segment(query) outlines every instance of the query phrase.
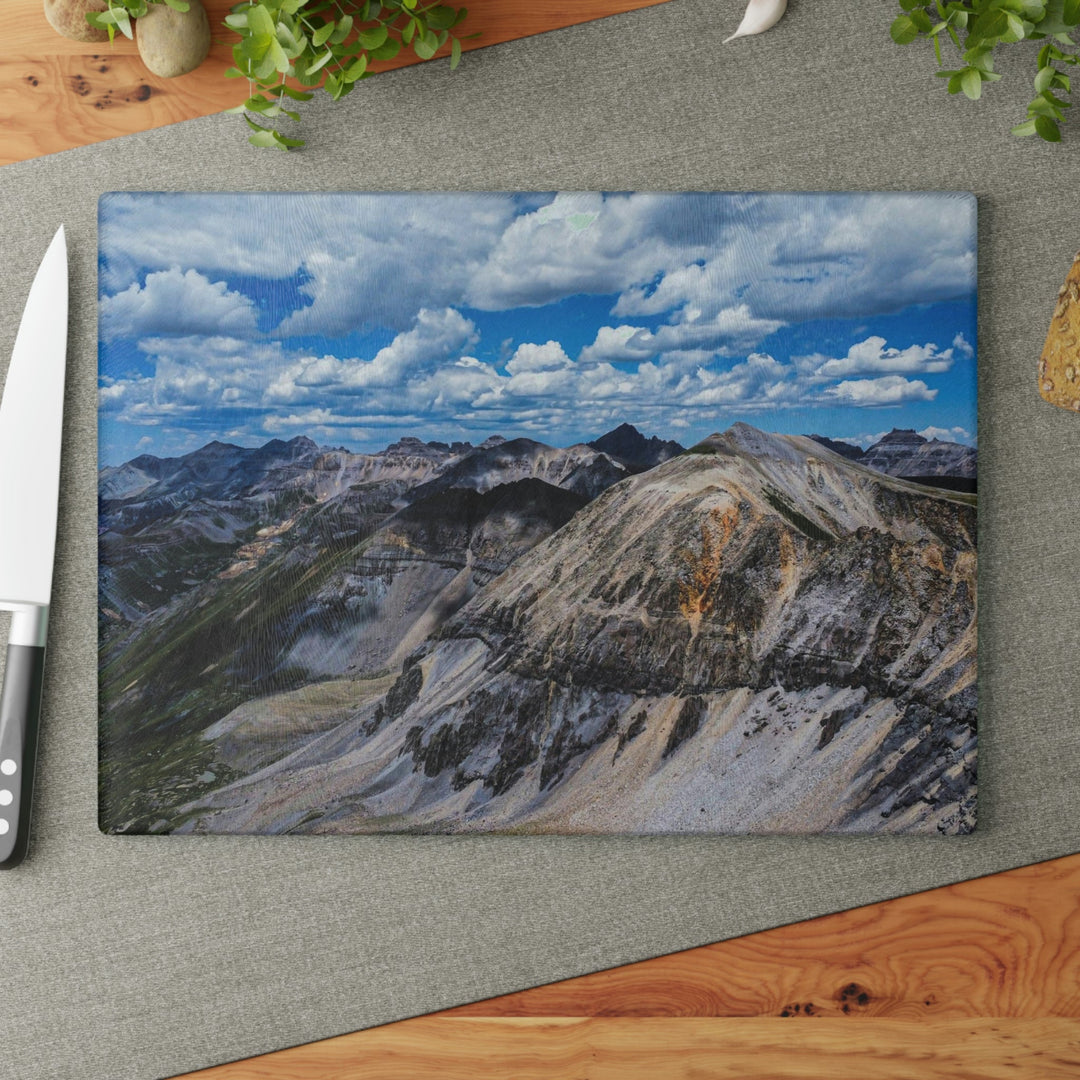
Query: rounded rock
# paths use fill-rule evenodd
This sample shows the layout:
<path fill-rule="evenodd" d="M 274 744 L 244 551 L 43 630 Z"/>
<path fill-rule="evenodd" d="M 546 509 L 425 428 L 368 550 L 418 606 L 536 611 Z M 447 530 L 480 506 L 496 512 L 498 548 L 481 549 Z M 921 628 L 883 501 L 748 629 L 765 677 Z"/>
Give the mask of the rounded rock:
<path fill-rule="evenodd" d="M 152 4 L 147 13 L 136 21 L 135 34 L 137 47 L 143 63 L 151 73 L 164 78 L 176 77 L 192 71 L 202 63 L 209 51 L 211 40 L 209 19 L 200 0 L 189 0 L 190 6 L 188 12 L 179 12 L 163 4 Z"/>
<path fill-rule="evenodd" d="M 44 10 L 45 18 L 56 32 L 63 36 L 73 40 L 85 42 L 102 42 L 108 40 L 108 32 L 90 26 L 86 21 L 85 15 L 89 12 L 102 12 L 108 9 L 106 0 L 44 0 Z"/>

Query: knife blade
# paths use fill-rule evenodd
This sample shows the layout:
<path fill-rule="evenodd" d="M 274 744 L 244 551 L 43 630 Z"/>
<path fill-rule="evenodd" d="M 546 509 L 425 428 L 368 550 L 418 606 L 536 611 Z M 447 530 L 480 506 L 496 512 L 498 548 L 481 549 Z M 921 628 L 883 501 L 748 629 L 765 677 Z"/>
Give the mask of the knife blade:
<path fill-rule="evenodd" d="M 0 610 L 12 611 L 3 687 L 0 696 L 0 869 L 15 867 L 27 852 L 56 535 L 68 319 L 68 268 L 65 231 L 60 225 L 34 278 L 19 328 L 0 403 Z"/>

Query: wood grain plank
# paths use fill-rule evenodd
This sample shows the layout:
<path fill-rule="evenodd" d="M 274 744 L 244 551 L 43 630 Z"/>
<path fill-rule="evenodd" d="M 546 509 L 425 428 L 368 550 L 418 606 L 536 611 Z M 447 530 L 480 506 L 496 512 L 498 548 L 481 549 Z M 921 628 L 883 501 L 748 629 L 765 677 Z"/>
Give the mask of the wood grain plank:
<path fill-rule="evenodd" d="M 1073 856 L 589 975 L 458 1008 L 450 1016 L 817 1016 L 910 1019 L 920 1018 L 1080 1016 L 1080 856 Z"/>
<path fill-rule="evenodd" d="M 187 1080 L 344 1080 L 469 1077 L 562 1080 L 738 1077 L 742 1080 L 856 1080 L 921 1080 L 1010 1077 L 1031 1080 L 1080 1077 L 1080 867 L 1077 855 L 512 994 L 443 1012 L 189 1074 Z"/>
<path fill-rule="evenodd" d="M 434 1016 L 392 1025 L 261 1058 L 256 1058 L 191 1074 L 192 1080 L 355 1080 L 587 1080 L 739 1080 L 849 1080 L 1074 1080 L 1080 1073 L 1080 1019 L 1007 1020 L 878 1021 L 873 1024 L 801 1024 L 762 1018 L 479 1018 Z"/>
<path fill-rule="evenodd" d="M 56 35 L 44 18 L 41 0 L 3 0 L 8 45 L 0 62 L 1 165 L 221 111 L 239 103 L 246 95 L 246 82 L 223 79 L 222 73 L 231 62 L 231 43 L 237 39 L 220 24 L 234 0 L 205 0 L 216 41 L 207 60 L 197 71 L 175 79 L 161 79 L 145 71 L 133 43 L 119 37 L 112 45 L 78 43 Z M 463 44 L 469 50 L 666 2 L 657 0 L 471 0 L 465 30 L 483 35 Z M 412 54 L 372 66 L 381 71 L 417 63 Z M 246 137 L 240 127 L 237 138 Z M 332 107 L 326 100 L 319 107 Z"/>

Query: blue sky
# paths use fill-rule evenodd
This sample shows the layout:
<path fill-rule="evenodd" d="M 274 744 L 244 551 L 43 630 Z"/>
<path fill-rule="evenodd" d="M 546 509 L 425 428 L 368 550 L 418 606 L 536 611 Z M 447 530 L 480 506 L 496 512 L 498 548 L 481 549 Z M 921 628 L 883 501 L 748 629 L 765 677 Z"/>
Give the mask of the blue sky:
<path fill-rule="evenodd" d="M 741 419 L 769 431 L 820 434 L 867 443 L 896 426 L 973 444 L 976 431 L 975 202 L 963 194 L 664 194 L 116 194 L 101 199 L 99 274 L 101 463 L 117 464 L 141 453 L 177 456 L 217 439 L 248 446 L 304 434 L 323 444 L 375 451 L 405 435 L 449 441 L 524 436 L 563 446 L 595 437 L 623 422 L 688 445 Z"/>

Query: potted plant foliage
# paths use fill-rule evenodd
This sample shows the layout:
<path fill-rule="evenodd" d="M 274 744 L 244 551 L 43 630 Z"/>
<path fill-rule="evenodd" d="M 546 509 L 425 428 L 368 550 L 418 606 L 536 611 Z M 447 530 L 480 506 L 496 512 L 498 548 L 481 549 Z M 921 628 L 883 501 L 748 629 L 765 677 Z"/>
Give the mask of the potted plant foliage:
<path fill-rule="evenodd" d="M 891 25 L 891 37 L 899 44 L 908 44 L 920 38 L 931 39 L 939 67 L 938 77 L 946 79 L 948 92 L 976 100 L 981 96 L 983 84 L 995 82 L 1002 77 L 994 71 L 994 52 L 999 46 L 1034 40 L 1044 42 L 1038 52 L 1034 80 L 1035 95 L 1028 106 L 1027 119 L 1012 129 L 1017 136 L 1037 135 L 1050 142 L 1061 141 L 1061 125 L 1071 104 L 1060 95 L 1071 93 L 1071 77 L 1066 69 L 1080 65 L 1080 56 L 1071 34 L 1080 23 L 1080 0 L 937 0 L 933 4 L 917 0 L 899 0 L 902 12 Z M 960 54 L 960 67 L 944 69 L 941 37 L 947 36 Z"/>

